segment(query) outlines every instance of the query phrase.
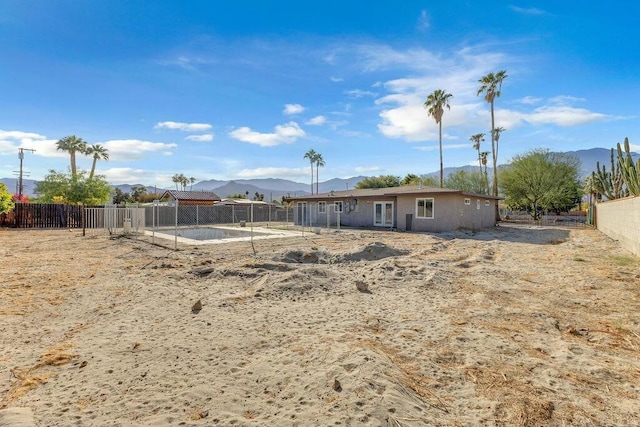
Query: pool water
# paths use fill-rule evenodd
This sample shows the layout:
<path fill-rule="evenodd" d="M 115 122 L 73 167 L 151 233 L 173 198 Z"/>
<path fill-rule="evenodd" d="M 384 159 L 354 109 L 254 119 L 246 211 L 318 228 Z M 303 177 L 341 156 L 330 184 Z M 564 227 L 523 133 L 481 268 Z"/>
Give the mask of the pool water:
<path fill-rule="evenodd" d="M 211 228 L 191 228 L 189 229 L 179 229 L 177 232 L 177 236 L 198 241 L 209 240 L 216 240 L 233 238 L 248 237 L 252 236 L 250 230 L 233 229 Z M 253 236 L 267 236 L 271 234 L 257 232 L 253 231 Z"/>

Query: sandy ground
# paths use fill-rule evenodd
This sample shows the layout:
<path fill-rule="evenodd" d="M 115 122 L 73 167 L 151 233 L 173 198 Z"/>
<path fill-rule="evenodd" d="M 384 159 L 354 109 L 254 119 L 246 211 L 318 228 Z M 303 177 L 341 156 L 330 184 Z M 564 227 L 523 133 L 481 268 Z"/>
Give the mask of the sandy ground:
<path fill-rule="evenodd" d="M 415 234 L 379 231 L 342 231 L 255 242 L 256 255 L 248 243 L 191 247 L 182 245 L 177 252 L 142 240 L 104 236 L 82 237 L 78 231 L 0 230 L 0 410 L 31 413 L 36 425 L 311 425 L 563 426 L 640 424 L 640 261 L 595 230 L 514 228 L 505 226 L 474 233 Z"/>

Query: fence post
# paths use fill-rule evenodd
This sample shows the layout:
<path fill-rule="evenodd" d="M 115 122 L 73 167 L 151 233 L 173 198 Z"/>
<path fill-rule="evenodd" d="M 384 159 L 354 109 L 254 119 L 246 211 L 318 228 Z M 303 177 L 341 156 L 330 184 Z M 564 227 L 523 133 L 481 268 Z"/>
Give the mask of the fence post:
<path fill-rule="evenodd" d="M 177 238 L 178 218 L 178 210 L 179 202 L 177 198 L 175 201 L 175 217 L 174 236 L 174 249 L 177 250 Z"/>

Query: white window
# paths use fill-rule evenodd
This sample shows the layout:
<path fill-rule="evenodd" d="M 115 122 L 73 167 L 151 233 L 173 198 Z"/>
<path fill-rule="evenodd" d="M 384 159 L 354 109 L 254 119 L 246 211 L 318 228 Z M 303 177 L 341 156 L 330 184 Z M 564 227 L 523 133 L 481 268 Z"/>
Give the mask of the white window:
<path fill-rule="evenodd" d="M 416 218 L 420 218 L 433 219 L 434 217 L 434 198 L 417 198 L 416 201 Z"/>
<path fill-rule="evenodd" d="M 326 203 L 325 201 L 322 201 L 318 202 L 318 213 L 326 213 Z"/>
<path fill-rule="evenodd" d="M 464 200 L 464 204 L 466 205 L 470 205 L 471 204 L 470 199 L 471 198 L 465 198 Z"/>
<path fill-rule="evenodd" d="M 481 203 L 479 199 L 477 199 L 477 209 L 479 210 L 481 206 Z"/>
<path fill-rule="evenodd" d="M 490 204 L 489 200 L 485 200 L 485 206 L 489 207 L 490 205 Z"/>
<path fill-rule="evenodd" d="M 339 213 L 343 212 L 343 202 L 341 201 L 336 201 L 334 205 L 334 212 Z"/>

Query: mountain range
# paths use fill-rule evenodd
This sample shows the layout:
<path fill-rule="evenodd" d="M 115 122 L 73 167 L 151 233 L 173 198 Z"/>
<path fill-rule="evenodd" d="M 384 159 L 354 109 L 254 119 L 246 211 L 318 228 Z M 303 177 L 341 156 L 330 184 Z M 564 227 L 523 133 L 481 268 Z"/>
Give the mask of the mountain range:
<path fill-rule="evenodd" d="M 206 180 L 195 183 L 187 187 L 187 190 L 200 191 L 213 191 L 221 197 L 226 197 L 237 194 L 248 194 L 250 198 L 256 193 L 264 195 L 264 201 L 279 200 L 286 195 L 301 195 L 310 193 L 310 183 L 302 183 L 284 179 L 270 178 L 263 179 L 237 180 Z M 589 149 L 566 152 L 562 154 L 572 155 L 578 158 L 581 164 L 579 171 L 580 179 L 584 179 L 596 170 L 597 161 L 609 170 L 611 150 L 602 148 Z M 320 193 L 354 188 L 356 184 L 366 177 L 362 175 L 345 179 L 335 178 L 319 183 L 318 188 Z M 445 177 L 460 170 L 474 171 L 479 167 L 469 165 L 460 167 L 447 167 L 443 169 Z M 23 185 L 24 195 L 33 196 L 36 180 L 23 179 Z M 4 183 L 10 192 L 15 192 L 17 187 L 17 178 L 1 178 L 0 182 Z M 122 184 L 113 186 L 125 193 L 130 193 L 133 186 L 145 186 L 144 184 Z M 168 189 L 175 189 L 175 187 L 159 188 L 152 186 L 146 186 L 147 191 L 160 193 Z M 439 170 L 425 174 L 429 176 L 439 177 Z M 639 153 L 631 153 L 635 161 L 640 157 Z M 316 186 L 314 182 L 314 193 Z"/>

